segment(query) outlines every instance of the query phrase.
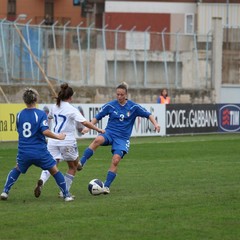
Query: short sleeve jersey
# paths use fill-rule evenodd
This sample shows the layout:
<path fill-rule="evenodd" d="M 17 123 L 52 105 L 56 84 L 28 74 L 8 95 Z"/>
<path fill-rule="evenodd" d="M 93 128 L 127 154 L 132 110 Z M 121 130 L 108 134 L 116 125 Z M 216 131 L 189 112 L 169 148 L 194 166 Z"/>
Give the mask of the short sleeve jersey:
<path fill-rule="evenodd" d="M 48 142 L 49 145 L 66 146 L 66 144 L 69 145 L 76 143 L 75 130 L 76 132 L 76 123 L 81 123 L 85 121 L 87 121 L 86 120 L 77 108 L 76 108 L 69 103 L 64 101 L 61 101 L 60 106 L 54 105 L 51 109 L 48 115 L 48 118 L 53 118 L 54 123 L 53 124 L 53 132 L 57 134 L 61 132 L 65 133 L 67 137 L 63 140 L 49 139 Z"/>
<path fill-rule="evenodd" d="M 105 104 L 101 109 L 99 113 L 95 116 L 97 120 L 101 120 L 104 117 L 108 115 L 109 117 L 106 129 L 106 132 L 114 136 L 119 137 L 124 139 L 128 139 L 130 138 L 136 117 L 141 117 L 148 118 L 152 114 L 151 113 L 141 106 L 130 100 L 127 100 L 126 104 L 122 106 L 117 100 L 115 100 Z"/>
<path fill-rule="evenodd" d="M 18 154 L 22 157 L 30 158 L 34 159 L 38 159 L 40 154 L 42 154 L 47 151 L 47 146 L 45 137 L 42 133 L 46 130 L 49 129 L 48 124 L 47 117 L 44 111 L 34 108 L 30 109 L 26 108 L 18 113 L 17 116 L 16 124 L 19 137 L 18 148 Z"/>

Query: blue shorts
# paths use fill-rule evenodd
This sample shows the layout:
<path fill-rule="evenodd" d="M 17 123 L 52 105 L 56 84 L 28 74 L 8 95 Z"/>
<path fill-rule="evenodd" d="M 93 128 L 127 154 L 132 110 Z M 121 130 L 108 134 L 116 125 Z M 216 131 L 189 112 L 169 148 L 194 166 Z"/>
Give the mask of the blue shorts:
<path fill-rule="evenodd" d="M 19 170 L 20 168 L 21 173 L 26 173 L 28 169 L 31 165 L 34 165 L 43 169 L 44 170 L 48 170 L 55 166 L 56 165 L 56 161 L 55 161 L 52 156 L 49 152 L 45 152 L 47 153 L 41 154 L 40 153 L 39 158 L 29 158 L 28 156 L 20 155 L 17 156 L 17 163 Z"/>
<path fill-rule="evenodd" d="M 121 156 L 122 159 L 126 153 L 127 154 L 129 150 L 130 145 L 130 141 L 125 139 L 120 139 L 119 137 L 111 135 L 107 133 L 103 133 L 105 134 L 99 134 L 104 137 L 105 141 L 102 145 L 102 146 L 106 146 L 111 145 L 112 147 L 112 154 L 117 154 Z"/>

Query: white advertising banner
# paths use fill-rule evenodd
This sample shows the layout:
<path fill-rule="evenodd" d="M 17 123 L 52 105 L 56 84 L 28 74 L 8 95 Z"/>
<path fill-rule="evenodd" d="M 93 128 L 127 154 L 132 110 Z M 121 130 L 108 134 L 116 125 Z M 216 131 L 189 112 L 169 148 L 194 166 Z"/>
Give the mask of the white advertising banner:
<path fill-rule="evenodd" d="M 160 133 L 156 133 L 153 126 L 149 120 L 144 118 L 138 117 L 135 122 L 132 132 L 132 137 L 137 136 L 161 136 L 166 135 L 166 127 L 165 118 L 166 120 L 165 114 L 166 110 L 165 109 L 165 105 L 161 104 L 142 104 L 140 105 L 147 109 L 146 110 L 152 113 L 160 125 L 161 129 Z M 79 110 L 88 121 L 91 121 L 99 111 L 103 104 L 71 104 L 74 106 Z M 84 135 L 81 134 L 81 127 L 83 126 L 76 126 L 76 138 L 95 138 L 98 134 L 97 132 L 92 130 L 88 133 Z M 52 104 L 39 104 L 38 108 L 44 110 L 47 114 L 50 108 L 51 108 Z M 98 124 L 99 127 L 104 129 L 107 125 L 108 117 L 104 117 Z"/>

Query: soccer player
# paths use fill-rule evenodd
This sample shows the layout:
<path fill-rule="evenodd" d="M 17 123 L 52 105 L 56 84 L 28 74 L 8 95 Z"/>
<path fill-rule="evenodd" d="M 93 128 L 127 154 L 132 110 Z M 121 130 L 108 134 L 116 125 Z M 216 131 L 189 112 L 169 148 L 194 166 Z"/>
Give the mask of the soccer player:
<path fill-rule="evenodd" d="M 79 169 L 80 171 L 86 162 L 93 154 L 96 149 L 100 146 L 112 145 L 112 161 L 106 177 L 106 180 L 104 184 L 104 194 L 110 193 L 110 186 L 116 177 L 118 165 L 120 161 L 129 150 L 130 144 L 130 138 L 132 130 L 136 117 L 141 117 L 148 118 L 154 126 L 156 131 L 160 133 L 160 127 L 152 114 L 142 107 L 134 102 L 127 99 L 127 87 L 126 83 L 121 83 L 116 89 L 116 95 L 117 99 L 107 103 L 102 107 L 100 112 L 92 119 L 92 123 L 95 124 L 105 116 L 109 116 L 108 122 L 106 128 L 106 133 L 98 135 L 95 139 L 84 152 L 83 156 L 81 157 Z M 82 130 L 86 133 L 89 129 Z"/>
<path fill-rule="evenodd" d="M 8 199 L 9 192 L 14 183 L 16 182 L 21 173 L 26 173 L 28 169 L 32 164 L 43 169 L 47 169 L 53 176 L 56 182 L 63 194 L 65 201 L 72 201 L 73 199 L 70 195 L 67 189 L 65 180 L 63 175 L 58 169 L 55 161 L 47 149 L 47 146 L 45 136 L 51 138 L 62 140 L 66 138 L 66 134 L 60 132 L 56 134 L 50 131 L 48 125 L 47 117 L 45 112 L 36 108 L 36 104 L 38 99 L 38 94 L 36 90 L 28 88 L 24 91 L 23 98 L 25 104 L 28 107 L 24 109 L 17 114 L 17 119 L 16 124 L 19 137 L 18 142 L 18 152 L 16 161 L 17 161 L 16 167 L 13 168 L 9 173 L 7 177 L 4 189 L 0 196 L 2 201 Z"/>
<path fill-rule="evenodd" d="M 90 122 L 86 120 L 78 109 L 74 107 L 70 104 L 72 102 L 74 93 L 72 88 L 66 83 L 61 85 L 61 90 L 60 90 L 56 99 L 56 103 L 50 110 L 48 116 L 49 119 L 54 119 L 53 130 L 56 134 L 62 131 L 66 133 L 66 138 L 62 141 L 51 139 L 48 140 L 48 144 L 47 146 L 49 151 L 55 160 L 59 161 L 63 160 L 67 162 L 68 166 L 68 170 L 65 175 L 65 179 L 68 191 L 69 191 L 76 173 L 79 160 L 79 156 L 76 138 L 75 137 L 76 125 L 81 124 L 96 131 L 104 134 L 105 130 L 99 128 L 94 125 Z M 46 182 L 50 176 L 50 173 L 47 171 L 42 171 L 37 187 L 35 189 L 35 196 L 38 197 L 40 196 L 42 187 Z M 61 191 L 59 196 L 62 197 Z"/>

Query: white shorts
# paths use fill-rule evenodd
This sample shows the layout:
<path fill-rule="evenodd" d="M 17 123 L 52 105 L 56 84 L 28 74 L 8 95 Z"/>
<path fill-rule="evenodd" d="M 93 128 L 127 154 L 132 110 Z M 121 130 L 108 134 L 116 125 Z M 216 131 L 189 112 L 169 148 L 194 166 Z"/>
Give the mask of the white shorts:
<path fill-rule="evenodd" d="M 71 146 L 62 146 L 48 145 L 48 149 L 50 153 L 56 161 L 57 158 L 58 159 L 61 161 L 75 161 L 78 157 L 79 156 L 78 149 L 76 144 L 75 144 Z"/>

